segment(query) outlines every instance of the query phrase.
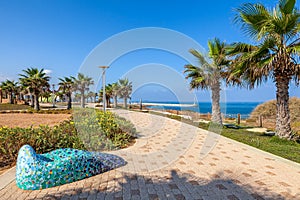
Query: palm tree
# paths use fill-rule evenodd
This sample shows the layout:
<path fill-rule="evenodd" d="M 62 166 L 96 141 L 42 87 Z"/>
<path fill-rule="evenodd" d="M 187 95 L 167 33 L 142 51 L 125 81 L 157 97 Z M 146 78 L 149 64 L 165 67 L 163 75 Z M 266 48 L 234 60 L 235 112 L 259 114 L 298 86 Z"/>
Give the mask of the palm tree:
<path fill-rule="evenodd" d="M 203 54 L 193 49 L 189 51 L 198 59 L 200 66 L 195 66 L 191 64 L 184 65 L 186 75 L 186 79 L 191 79 L 190 85 L 191 89 L 210 89 L 212 92 L 212 122 L 222 125 L 222 119 L 220 107 L 220 101 L 221 81 L 226 78 L 227 73 L 229 64 L 229 60 L 227 60 L 226 55 L 226 50 L 225 52 L 226 45 L 224 42 L 220 42 L 216 37 L 213 41 L 208 41 L 209 55 L 208 55 L 212 62 L 210 64 Z"/>
<path fill-rule="evenodd" d="M 2 90 L 6 91 L 8 93 L 9 99 L 10 104 L 14 104 L 14 95 L 16 95 L 18 88 L 18 83 L 14 81 L 7 80 L 3 82 L 2 81 L 1 86 Z"/>
<path fill-rule="evenodd" d="M 67 109 L 71 109 L 72 107 L 72 91 L 74 84 L 75 78 L 72 76 L 69 77 L 59 78 L 60 82 L 58 83 L 59 87 L 60 92 L 61 91 L 67 96 L 68 100 Z"/>
<path fill-rule="evenodd" d="M 39 95 L 42 93 L 43 89 L 48 87 L 49 88 L 50 86 L 48 82 L 50 78 L 44 71 L 44 69 L 38 70 L 40 69 L 34 68 L 28 68 L 25 70 L 23 70 L 24 74 L 19 74 L 20 78 L 20 83 L 25 87 L 31 92 L 33 93 L 34 97 L 34 108 L 35 110 L 39 110 L 40 109 L 39 102 Z"/>
<path fill-rule="evenodd" d="M 91 91 L 90 90 L 86 96 L 87 99 L 90 99 L 91 104 L 95 98 L 96 93 Z"/>
<path fill-rule="evenodd" d="M 119 92 L 120 98 L 123 98 L 124 100 L 124 105 L 127 110 L 127 102 L 128 98 L 130 98 L 132 91 L 132 82 L 128 82 L 130 81 L 126 78 L 124 79 L 120 79 L 119 82 L 120 89 Z"/>
<path fill-rule="evenodd" d="M 112 96 L 113 91 L 112 88 L 112 84 L 109 84 L 105 86 L 105 95 L 106 103 L 107 107 L 110 107 L 111 102 L 110 100 Z M 103 89 L 101 89 L 99 93 L 101 98 L 102 101 L 103 99 Z"/>
<path fill-rule="evenodd" d="M 75 80 L 75 85 L 76 91 L 77 89 L 80 93 L 80 97 L 81 107 L 84 108 L 85 106 L 85 91 L 87 91 L 89 90 L 89 86 L 95 83 L 94 82 L 90 77 L 83 75 L 85 74 L 79 73 L 78 72 L 77 78 Z"/>
<path fill-rule="evenodd" d="M 112 84 L 112 95 L 114 103 L 114 107 L 117 108 L 118 104 L 117 103 L 117 99 L 120 92 L 120 86 L 118 82 L 116 82 Z"/>
<path fill-rule="evenodd" d="M 270 11 L 261 4 L 254 4 L 248 3 L 241 6 L 237 10 L 236 22 L 240 24 L 243 31 L 258 43 L 255 45 L 240 43 L 235 43 L 229 53 L 234 57 L 232 65 L 233 67 L 232 74 L 242 77 L 248 83 L 250 88 L 252 88 L 271 78 L 275 82 L 276 88 L 277 113 L 276 120 L 276 134 L 282 138 L 293 139 L 290 123 L 289 98 L 289 84 L 293 78 L 299 84 L 300 72 L 300 65 L 296 62 L 299 61 L 300 45 L 299 33 L 300 27 L 300 13 L 295 7 L 295 0 L 280 0 L 278 5 Z"/>

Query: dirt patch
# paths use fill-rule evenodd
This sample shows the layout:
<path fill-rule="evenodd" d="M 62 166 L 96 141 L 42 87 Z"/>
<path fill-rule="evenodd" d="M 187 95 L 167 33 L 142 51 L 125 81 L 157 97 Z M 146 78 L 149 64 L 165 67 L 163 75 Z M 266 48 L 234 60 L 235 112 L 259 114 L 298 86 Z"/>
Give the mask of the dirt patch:
<path fill-rule="evenodd" d="M 15 127 L 31 127 L 29 126 L 37 127 L 40 125 L 46 125 L 53 126 L 60 123 L 61 122 L 70 118 L 72 114 L 41 114 L 33 113 L 35 114 L 23 113 L 8 113 L 4 114 L 0 114 L 0 126 Z"/>

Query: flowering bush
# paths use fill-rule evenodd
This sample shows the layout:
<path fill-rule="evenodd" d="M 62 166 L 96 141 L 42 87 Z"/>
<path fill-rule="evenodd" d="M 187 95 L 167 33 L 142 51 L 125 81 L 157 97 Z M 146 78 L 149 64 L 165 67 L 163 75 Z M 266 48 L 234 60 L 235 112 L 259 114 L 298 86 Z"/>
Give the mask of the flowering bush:
<path fill-rule="evenodd" d="M 73 111 L 73 119 L 65 121 L 58 125 L 52 127 L 41 125 L 37 128 L 30 127 L 28 128 L 23 128 L 15 127 L 17 128 L 0 127 L 0 167 L 6 166 L 15 162 L 17 157 L 18 150 L 25 144 L 29 144 L 35 149 L 37 153 L 45 153 L 60 148 L 69 148 L 84 149 L 96 151 L 103 150 L 112 150 L 126 147 L 135 139 L 136 130 L 130 122 L 117 116 L 110 112 L 103 113 L 102 111 L 98 111 L 91 109 L 79 109 Z"/>
<path fill-rule="evenodd" d="M 128 121 L 123 118 L 121 118 L 114 114 L 110 112 L 105 112 L 97 110 L 91 109 L 76 109 L 73 115 L 73 119 L 79 136 L 87 149 L 95 151 L 102 150 L 111 150 L 125 147 L 134 139 L 136 134 L 136 130 L 133 125 Z"/>
<path fill-rule="evenodd" d="M 17 128 L 0 127 L 0 167 L 13 163 L 16 160 L 18 151 L 23 144 L 29 144 L 35 149 L 37 153 L 43 153 L 48 152 L 55 149 L 62 148 L 71 148 L 84 149 L 84 146 L 77 134 L 74 124 L 70 121 L 65 121 L 60 124 L 53 127 L 45 126 L 42 125 L 37 128 L 30 127 L 26 128 L 22 128 L 16 127 Z"/>

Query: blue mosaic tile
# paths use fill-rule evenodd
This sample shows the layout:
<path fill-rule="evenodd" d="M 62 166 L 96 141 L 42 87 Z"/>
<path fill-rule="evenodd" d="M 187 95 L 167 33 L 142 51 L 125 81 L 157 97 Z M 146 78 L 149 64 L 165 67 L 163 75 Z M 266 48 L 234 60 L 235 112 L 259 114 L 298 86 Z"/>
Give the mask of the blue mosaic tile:
<path fill-rule="evenodd" d="M 20 148 L 17 160 L 16 175 L 16 183 L 19 188 L 26 190 L 35 190 L 53 187 L 76 181 L 99 174 L 118 167 L 125 165 L 126 163 L 123 159 L 115 155 L 97 152 L 91 152 L 69 148 L 59 149 L 43 154 L 36 154 L 33 148 L 29 145 L 25 145 Z"/>

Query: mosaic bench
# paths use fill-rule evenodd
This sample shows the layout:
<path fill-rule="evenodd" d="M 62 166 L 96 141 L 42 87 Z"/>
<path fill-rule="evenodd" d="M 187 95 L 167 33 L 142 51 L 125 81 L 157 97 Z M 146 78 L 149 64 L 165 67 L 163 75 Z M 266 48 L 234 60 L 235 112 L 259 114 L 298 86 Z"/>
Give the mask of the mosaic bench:
<path fill-rule="evenodd" d="M 19 188 L 26 190 L 35 190 L 53 187 L 76 181 L 99 174 L 112 169 L 122 166 L 126 164 L 124 160 L 117 156 L 109 154 L 97 152 L 91 152 L 69 148 L 59 149 L 43 154 L 37 154 L 32 147 L 28 145 L 25 145 L 20 148 L 17 160 L 16 175 L 16 183 Z"/>

